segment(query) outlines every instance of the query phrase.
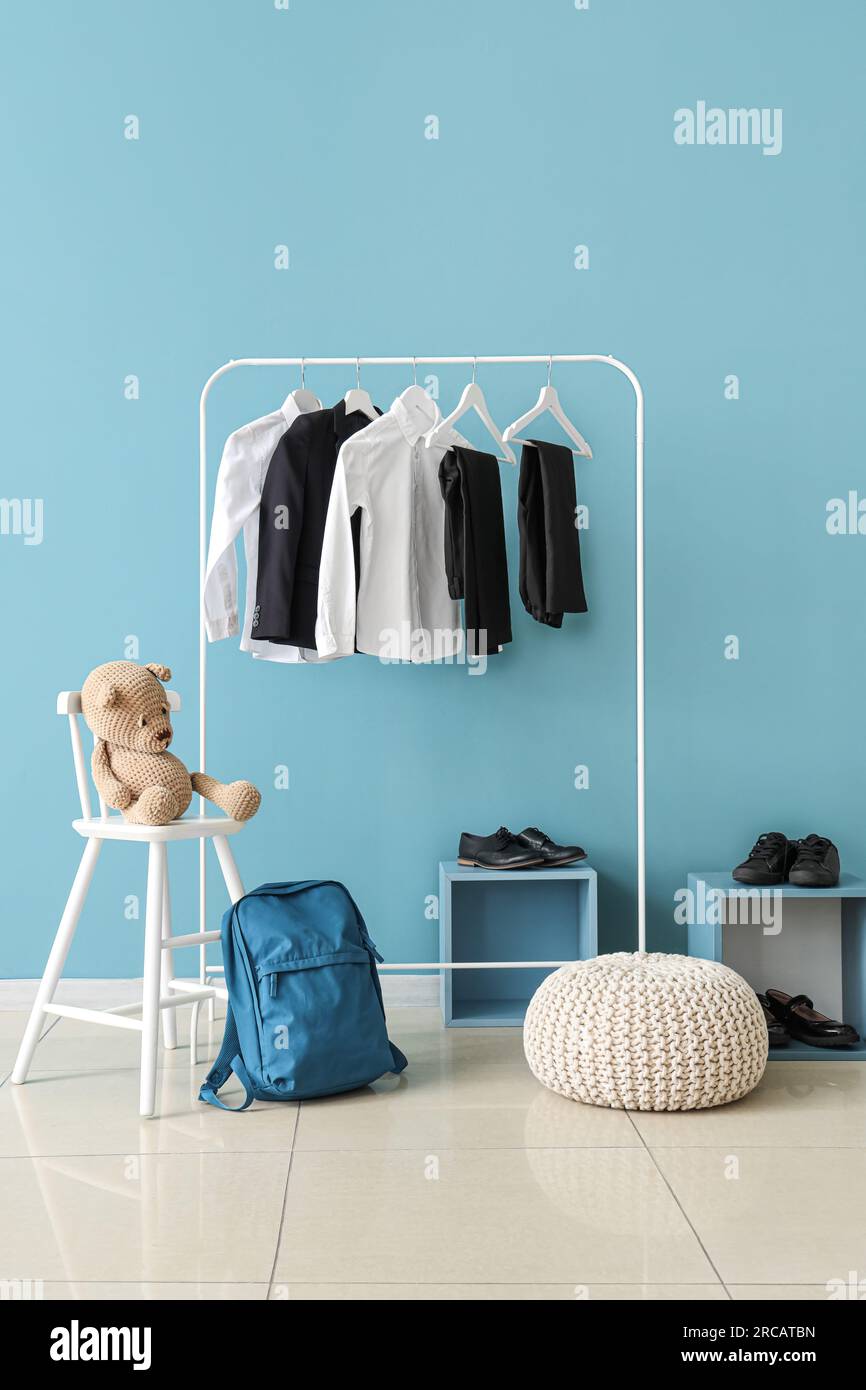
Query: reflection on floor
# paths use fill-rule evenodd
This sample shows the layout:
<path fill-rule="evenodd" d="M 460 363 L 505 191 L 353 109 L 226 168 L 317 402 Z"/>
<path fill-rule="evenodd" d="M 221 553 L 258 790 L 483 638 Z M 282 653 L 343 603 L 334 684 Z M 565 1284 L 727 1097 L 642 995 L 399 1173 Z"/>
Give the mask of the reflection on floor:
<path fill-rule="evenodd" d="M 207 1064 L 191 1069 L 186 1045 L 160 1057 L 157 1120 L 138 1120 L 136 1036 L 60 1019 L 40 1044 L 29 1084 L 15 1088 L 7 1081 L 25 1014 L 0 1012 L 0 1290 L 4 1296 L 172 1299 L 568 1300 L 593 1299 L 863 1298 L 866 1288 L 866 1063 L 772 1063 L 756 1093 L 734 1105 L 690 1115 L 640 1115 L 583 1107 L 542 1090 L 526 1068 L 519 1029 L 443 1031 L 435 1009 L 392 1009 L 390 1034 L 409 1056 L 409 1070 L 357 1093 L 299 1105 L 258 1105 L 238 1116 L 200 1105 L 195 1097 Z M 202 1022 L 202 1056 L 215 1055 L 223 1027 Z M 189 1019 L 179 1011 L 181 1039 Z"/>

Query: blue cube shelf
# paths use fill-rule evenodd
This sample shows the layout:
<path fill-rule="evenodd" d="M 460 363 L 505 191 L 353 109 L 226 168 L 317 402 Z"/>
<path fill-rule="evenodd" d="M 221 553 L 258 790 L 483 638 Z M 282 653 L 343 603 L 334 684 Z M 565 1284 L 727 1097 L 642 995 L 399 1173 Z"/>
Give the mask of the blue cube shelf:
<path fill-rule="evenodd" d="M 452 1027 L 522 1026 L 527 1006 L 540 981 L 559 965 L 597 955 L 597 877 L 594 870 L 584 865 L 570 868 L 491 871 L 461 866 L 455 861 L 440 863 L 440 960 L 446 962 L 515 961 L 514 968 L 444 970 L 441 975 L 441 1006 L 444 1025 Z M 519 962 L 546 961 L 544 967 L 527 967 Z"/>
<path fill-rule="evenodd" d="M 852 873 L 841 873 L 839 884 L 831 889 L 801 888 L 786 883 L 762 892 L 774 898 L 761 901 L 753 896 L 759 891 L 733 881 L 730 872 L 688 873 L 691 910 L 688 925 L 688 955 L 718 961 L 741 971 L 757 991 L 773 986 L 811 996 L 820 1012 L 831 1012 L 822 1001 L 803 967 L 804 945 L 814 951 L 828 975 L 834 977 L 843 1020 L 855 1026 L 862 1039 L 866 1039 L 866 879 Z M 815 934 L 810 940 L 791 932 L 785 937 L 784 919 L 785 903 L 807 903 L 810 899 L 838 905 L 840 927 L 831 936 L 825 921 L 816 920 Z M 866 1041 L 852 1048 L 817 1048 L 792 1040 L 787 1046 L 771 1049 L 770 1060 L 866 1061 Z M 756 946 L 761 947 L 755 935 L 767 937 L 770 943 L 764 952 L 763 979 L 749 978 L 748 969 L 739 968 L 736 951 L 754 959 Z M 773 959 L 779 961 L 779 974 L 788 977 L 790 985 L 770 976 Z M 724 900 L 726 922 L 717 921 L 713 903 Z M 775 931 L 779 919 L 769 916 L 781 908 L 781 930 Z M 746 932 L 734 949 L 736 932 Z"/>

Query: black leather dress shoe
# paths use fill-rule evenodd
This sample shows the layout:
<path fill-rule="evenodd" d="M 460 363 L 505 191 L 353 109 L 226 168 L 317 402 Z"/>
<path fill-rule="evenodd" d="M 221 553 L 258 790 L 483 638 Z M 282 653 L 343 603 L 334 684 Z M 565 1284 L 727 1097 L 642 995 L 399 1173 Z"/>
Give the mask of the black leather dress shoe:
<path fill-rule="evenodd" d="M 761 1005 L 767 1028 L 770 1048 L 789 1045 L 790 1037 L 784 1024 L 777 1019 L 772 1011 L 765 995 L 757 992 L 757 997 Z"/>
<path fill-rule="evenodd" d="M 474 866 L 490 869 L 519 869 L 539 866 L 545 862 L 538 852 L 530 849 L 522 843 L 505 827 L 501 827 L 494 835 L 485 837 L 464 832 L 459 839 L 458 861 L 461 865 Z"/>
<path fill-rule="evenodd" d="M 780 990 L 768 989 L 766 993 L 767 1003 L 774 1017 L 782 1023 L 791 1037 L 815 1047 L 841 1047 L 853 1045 L 860 1041 L 859 1034 L 851 1025 L 830 1019 L 814 1010 L 813 1001 L 803 994 L 790 996 Z"/>
<path fill-rule="evenodd" d="M 839 882 L 840 862 L 837 848 L 828 838 L 810 834 L 804 839 L 793 843 L 796 856 L 789 873 L 789 881 L 796 886 L 805 887 L 833 887 Z"/>
<path fill-rule="evenodd" d="M 732 871 L 732 876 L 736 881 L 756 886 L 771 886 L 784 883 L 795 856 L 796 842 L 789 841 L 786 836 L 778 832 L 768 832 L 760 836 L 750 852 L 749 857 Z"/>
<path fill-rule="evenodd" d="M 518 834 L 515 838 L 526 847 L 540 855 L 545 866 L 560 867 L 577 862 L 586 858 L 586 851 L 578 846 L 564 846 L 556 844 L 542 831 L 536 827 L 528 827 Z"/>

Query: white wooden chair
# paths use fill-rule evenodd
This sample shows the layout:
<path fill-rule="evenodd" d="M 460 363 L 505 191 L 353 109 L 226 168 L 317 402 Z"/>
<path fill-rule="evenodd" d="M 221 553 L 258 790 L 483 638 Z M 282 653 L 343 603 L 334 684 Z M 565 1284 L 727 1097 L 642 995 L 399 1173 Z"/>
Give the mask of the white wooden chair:
<path fill-rule="evenodd" d="M 172 936 L 166 845 L 171 841 L 212 839 L 231 902 L 237 901 L 245 893 L 227 838 L 242 829 L 243 823 L 224 816 L 189 816 L 158 827 L 128 824 L 119 813 L 111 814 L 100 796 L 98 818 L 92 815 L 88 766 L 82 738 L 80 690 L 58 694 L 57 713 L 68 716 L 81 817 L 72 822 L 73 828 L 87 841 L 56 935 L 17 1056 L 11 1079 L 17 1085 L 25 1082 L 46 1016 L 70 1017 L 141 1032 L 140 1115 L 154 1114 L 159 1023 L 162 1014 L 164 1044 L 169 1050 L 177 1046 L 176 1007 L 194 1001 L 194 1027 L 200 1001 L 224 994 L 223 988 L 174 979 L 171 951 L 219 940 L 218 930 Z M 103 1011 L 52 1002 L 87 894 L 99 853 L 105 840 L 137 841 L 148 844 L 147 894 L 146 899 L 142 1001 Z M 172 712 L 181 708 L 180 695 L 168 690 L 167 701 Z"/>

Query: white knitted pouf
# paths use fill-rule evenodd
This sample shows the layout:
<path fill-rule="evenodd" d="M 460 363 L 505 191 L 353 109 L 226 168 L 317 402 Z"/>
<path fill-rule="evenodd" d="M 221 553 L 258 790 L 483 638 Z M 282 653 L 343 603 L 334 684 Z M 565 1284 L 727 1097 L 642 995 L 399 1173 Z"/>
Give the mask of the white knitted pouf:
<path fill-rule="evenodd" d="M 768 1057 L 768 1034 L 760 1004 L 749 984 L 732 969 L 715 962 L 674 954 L 613 953 L 563 966 L 544 979 L 529 1004 L 524 1025 L 524 1049 L 531 1071 L 543 1085 L 566 1097 L 595 1105 L 642 1111 L 673 1111 L 714 1107 L 746 1096 L 761 1079 Z"/>

